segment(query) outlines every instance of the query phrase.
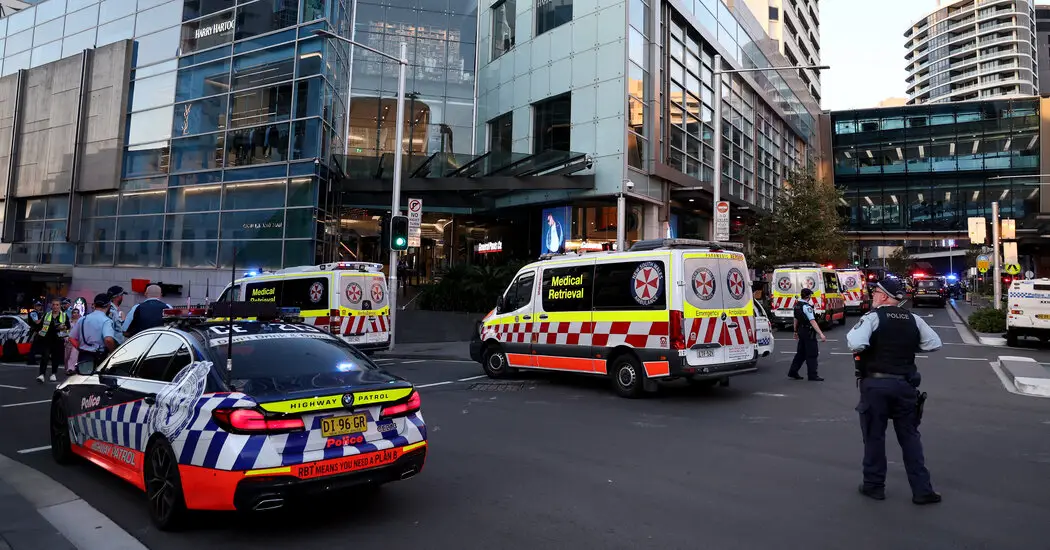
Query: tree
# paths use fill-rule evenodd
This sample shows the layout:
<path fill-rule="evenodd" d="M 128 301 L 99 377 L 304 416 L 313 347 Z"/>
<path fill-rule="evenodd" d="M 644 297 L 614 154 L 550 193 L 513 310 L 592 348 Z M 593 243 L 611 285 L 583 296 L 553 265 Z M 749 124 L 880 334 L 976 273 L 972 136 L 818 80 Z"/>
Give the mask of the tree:
<path fill-rule="evenodd" d="M 895 274 L 898 276 L 905 276 L 912 265 L 912 260 L 907 250 L 902 246 L 893 252 L 887 260 L 887 267 L 891 273 Z"/>
<path fill-rule="evenodd" d="M 819 180 L 809 171 L 795 171 L 789 174 L 787 182 L 776 198 L 771 212 L 760 215 L 754 224 L 744 229 L 743 233 L 750 245 L 752 251 L 748 260 L 753 268 L 763 271 L 784 263 L 804 261 L 814 261 L 820 264 L 846 262 L 848 245 L 843 231 L 845 223 L 838 210 L 842 195 L 840 190 Z"/>

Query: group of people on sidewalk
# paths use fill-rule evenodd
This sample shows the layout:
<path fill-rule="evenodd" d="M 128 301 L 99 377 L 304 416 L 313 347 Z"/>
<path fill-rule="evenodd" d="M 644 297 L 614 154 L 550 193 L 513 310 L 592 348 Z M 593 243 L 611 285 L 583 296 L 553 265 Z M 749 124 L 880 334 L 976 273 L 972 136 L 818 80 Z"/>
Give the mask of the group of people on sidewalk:
<path fill-rule="evenodd" d="M 99 363 L 128 337 L 142 331 L 163 324 L 163 310 L 172 307 L 161 300 L 162 290 L 157 284 L 148 286 L 145 293 L 146 300 L 132 307 L 126 317 L 119 309 L 127 292 L 121 287 L 114 285 L 107 292 L 96 295 L 92 303 L 92 311 L 84 314 L 66 298 L 51 299 L 49 311 L 43 312 L 43 302 L 37 301 L 27 319 L 33 336 L 33 341 L 27 364 L 34 364 L 39 355 L 39 374 L 36 381 L 43 383 L 47 380 L 56 383 L 58 370 L 63 367 L 67 375 L 73 375 L 78 362 L 89 358 Z M 50 377 L 46 379 L 49 362 L 51 367 Z"/>

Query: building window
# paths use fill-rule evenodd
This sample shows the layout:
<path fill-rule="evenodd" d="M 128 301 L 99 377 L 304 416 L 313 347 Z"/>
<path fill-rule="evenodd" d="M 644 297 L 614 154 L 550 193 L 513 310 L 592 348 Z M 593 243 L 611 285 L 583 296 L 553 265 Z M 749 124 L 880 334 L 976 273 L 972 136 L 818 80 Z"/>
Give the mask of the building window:
<path fill-rule="evenodd" d="M 572 19 L 572 0 L 537 0 L 536 14 L 537 24 L 537 35 L 558 27 L 568 22 Z"/>
<path fill-rule="evenodd" d="M 533 104 L 534 114 L 534 144 L 533 153 L 540 153 L 548 150 L 565 151 L 570 151 L 571 94 L 567 93 L 538 103 Z"/>
<path fill-rule="evenodd" d="M 492 59 L 495 60 L 511 49 L 515 43 L 515 20 L 516 0 L 502 0 L 493 6 L 492 11 Z"/>
<path fill-rule="evenodd" d="M 14 243 L 11 248 L 10 262 L 26 264 L 73 264 L 73 245 L 66 241 L 68 197 L 64 195 L 54 196 L 20 200 L 16 203 L 15 234 Z"/>
<path fill-rule="evenodd" d="M 510 153 L 512 146 L 512 113 L 507 113 L 489 122 L 489 151 L 496 153 Z"/>
<path fill-rule="evenodd" d="M 779 8 L 773 6 L 769 6 L 769 17 L 768 17 L 770 21 L 779 21 Z"/>

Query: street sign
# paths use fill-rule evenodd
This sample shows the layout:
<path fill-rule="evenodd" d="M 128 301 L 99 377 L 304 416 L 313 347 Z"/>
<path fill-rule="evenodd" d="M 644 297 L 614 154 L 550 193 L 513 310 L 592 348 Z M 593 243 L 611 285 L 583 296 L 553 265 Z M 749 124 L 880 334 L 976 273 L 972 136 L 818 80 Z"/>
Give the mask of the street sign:
<path fill-rule="evenodd" d="M 1025 272 L 1025 279 L 1028 280 L 1034 279 L 1034 272 L 1030 270 L 1029 270 Z"/>
<path fill-rule="evenodd" d="M 1000 238 L 1004 240 L 1011 240 L 1016 238 L 1016 223 L 1014 219 L 1002 219 L 1000 222 L 1001 231 L 1000 232 Z"/>
<path fill-rule="evenodd" d="M 977 267 L 978 271 L 982 273 L 986 273 L 990 267 L 991 263 L 990 256 L 981 254 L 977 258 Z"/>
<path fill-rule="evenodd" d="M 421 224 L 422 210 L 422 199 L 408 199 L 408 225 L 409 229 L 408 242 L 408 247 L 420 247 Z"/>
<path fill-rule="evenodd" d="M 1003 264 L 1018 264 L 1017 242 L 1005 242 L 1003 245 Z"/>
<path fill-rule="evenodd" d="M 1018 264 L 1014 263 L 1010 263 L 1005 265 L 1003 269 L 1006 274 L 1013 275 L 1017 275 L 1021 272 L 1021 268 Z"/>
<path fill-rule="evenodd" d="M 983 244 L 986 239 L 986 221 L 984 217 L 970 217 L 968 220 L 968 234 L 970 241 L 974 244 Z"/>
<path fill-rule="evenodd" d="M 730 205 L 728 201 L 720 201 L 716 204 L 715 221 L 715 241 L 727 242 L 730 238 L 730 232 L 729 228 L 730 222 Z"/>

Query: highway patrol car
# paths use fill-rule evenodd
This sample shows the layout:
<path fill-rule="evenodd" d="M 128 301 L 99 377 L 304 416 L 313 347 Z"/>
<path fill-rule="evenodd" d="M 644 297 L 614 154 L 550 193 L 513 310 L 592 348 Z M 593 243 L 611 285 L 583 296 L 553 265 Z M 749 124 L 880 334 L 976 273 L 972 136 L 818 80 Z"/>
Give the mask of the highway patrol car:
<path fill-rule="evenodd" d="M 828 328 L 836 320 L 840 325 L 845 324 L 845 303 L 840 291 L 838 275 L 833 269 L 813 262 L 801 262 L 776 266 L 772 278 L 773 299 L 772 304 L 774 323 L 780 328 L 792 327 L 794 320 L 793 309 L 802 289 L 807 288 L 813 292 L 812 302 L 816 319 L 823 328 Z"/>
<path fill-rule="evenodd" d="M 250 303 L 266 303 L 281 307 L 299 308 L 304 321 L 332 334 L 366 352 L 371 352 L 389 349 L 391 327 L 388 285 L 380 264 L 359 262 L 336 262 L 325 264 L 294 267 L 251 275 L 237 280 L 223 291 L 219 301 L 242 301 Z"/>
<path fill-rule="evenodd" d="M 383 371 L 355 348 L 312 325 L 256 314 L 256 321 L 210 322 L 200 316 L 135 334 L 100 364 L 80 363 L 75 374 L 55 390 L 50 413 L 51 450 L 55 461 L 65 464 L 81 456 L 147 493 L 150 518 L 161 529 L 176 528 L 188 510 L 269 510 L 280 508 L 291 498 L 358 485 L 376 485 L 411 477 L 422 471 L 427 451 L 426 428 L 420 410 L 420 396 L 409 382 Z M 204 311 L 168 312 L 199 316 Z"/>
<path fill-rule="evenodd" d="M 493 310 L 483 319 L 471 345 L 471 354 L 491 378 L 500 378 L 517 369 L 542 369 L 608 376 L 620 396 L 637 397 L 645 390 L 655 390 L 655 381 L 683 377 L 702 384 L 727 383 L 729 377 L 756 371 L 757 353 L 752 293 L 747 264 L 738 244 L 681 239 L 641 241 L 625 252 L 554 255 L 522 267 Z"/>
<path fill-rule="evenodd" d="M 1007 322 L 1007 343 L 1011 346 L 1016 346 L 1020 337 L 1029 336 L 1038 338 L 1045 343 L 1050 341 L 1050 279 L 1046 278 L 1032 280 L 1016 280 L 1011 283 L 1007 296 L 1008 309 Z"/>

